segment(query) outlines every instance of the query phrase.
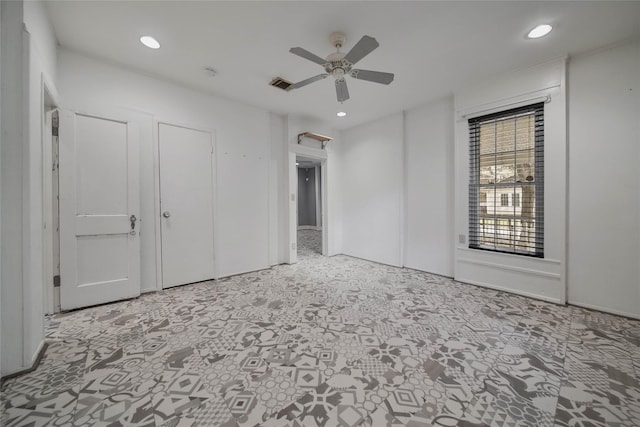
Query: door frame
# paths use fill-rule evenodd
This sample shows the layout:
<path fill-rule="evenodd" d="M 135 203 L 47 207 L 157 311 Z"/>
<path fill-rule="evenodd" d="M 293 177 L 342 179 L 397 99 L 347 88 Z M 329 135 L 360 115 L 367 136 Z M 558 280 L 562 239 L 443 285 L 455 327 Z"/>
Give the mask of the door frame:
<path fill-rule="evenodd" d="M 322 212 L 322 197 L 323 185 L 321 181 L 322 177 L 322 166 L 317 164 L 314 168 L 315 179 L 316 219 L 316 231 L 319 226 L 322 230 L 324 227 L 324 216 Z"/>
<path fill-rule="evenodd" d="M 54 283 L 54 273 L 56 269 L 55 263 L 56 259 L 54 255 L 55 251 L 54 238 L 57 234 L 58 238 L 57 252 L 59 260 L 59 229 L 54 229 L 54 225 L 59 225 L 59 218 L 54 218 L 53 210 L 54 206 L 54 201 L 58 196 L 58 192 L 53 192 L 53 168 L 57 166 L 57 150 L 54 151 L 54 139 L 52 134 L 53 116 L 57 109 L 48 110 L 43 107 L 42 155 L 43 175 L 42 173 L 43 187 L 43 205 L 43 270 L 44 302 L 44 315 L 54 314 L 59 311 L 56 307 Z M 59 293 L 58 295 L 58 306 L 59 304 Z"/>
<path fill-rule="evenodd" d="M 297 166 L 298 178 L 301 169 L 306 169 L 304 170 L 312 169 L 314 178 L 314 212 L 316 220 L 316 225 L 299 225 L 297 221 L 297 230 L 311 230 L 322 231 L 322 213 L 321 209 L 322 205 L 321 194 L 322 188 L 319 176 L 321 176 L 321 164 L 318 163 L 311 166 Z M 298 204 L 297 216 L 299 221 L 299 203 Z M 297 196 L 299 202 L 299 184 Z M 297 155 L 295 159 L 299 159 Z M 301 157 L 306 159 L 306 157 Z"/>
<path fill-rule="evenodd" d="M 288 217 L 289 229 L 287 245 L 288 249 L 288 256 L 286 262 L 289 264 L 297 263 L 297 226 L 298 220 L 297 216 L 298 194 L 297 188 L 298 182 L 298 173 L 296 163 L 296 158 L 298 155 L 320 161 L 321 187 L 321 207 L 322 215 L 321 219 L 322 229 L 322 256 L 329 256 L 330 223 L 328 215 L 328 184 L 327 173 L 329 161 L 327 153 L 324 149 L 320 149 L 298 144 L 289 144 L 288 163 L 288 171 L 289 175 L 288 186 L 289 213 Z"/>
<path fill-rule="evenodd" d="M 47 122 L 47 114 L 51 111 L 59 110 L 60 102 L 60 97 L 54 84 L 45 73 L 40 72 L 40 87 L 41 131 L 40 135 L 41 143 L 41 160 L 42 174 L 41 178 L 42 192 L 42 226 L 43 230 L 42 239 L 42 258 L 43 264 L 42 268 L 43 304 L 43 315 L 48 315 L 57 312 L 55 304 L 53 276 L 54 268 L 53 264 L 54 241 L 53 237 L 55 232 L 59 234 L 59 230 L 53 230 L 53 199 L 54 195 L 52 190 L 53 180 L 53 139 L 52 130 Z M 51 102 L 51 109 L 46 104 L 47 100 Z M 60 249 L 58 244 L 58 254 Z"/>
<path fill-rule="evenodd" d="M 218 234 L 218 218 L 217 171 L 217 137 L 215 129 L 210 128 L 205 125 L 200 125 L 180 122 L 168 119 L 154 118 L 153 123 L 153 158 L 154 180 L 154 221 L 156 264 L 156 291 L 163 290 L 162 253 L 161 206 L 160 167 L 159 125 L 163 124 L 211 134 L 213 152 L 211 156 L 212 178 L 212 201 L 213 207 L 212 211 L 213 219 L 213 256 L 214 280 L 219 279 L 218 252 L 218 240 L 216 237 Z"/>
<path fill-rule="evenodd" d="M 104 107 L 88 109 L 61 106 L 59 94 L 46 75 L 42 74 L 41 92 L 42 124 L 41 140 L 42 148 L 42 181 L 43 189 L 42 193 L 43 201 L 43 228 L 46 221 L 51 220 L 53 207 L 53 197 L 59 196 L 59 187 L 58 194 L 54 195 L 52 191 L 45 191 L 46 186 L 53 185 L 52 165 L 47 162 L 53 161 L 51 129 L 47 128 L 46 124 L 45 91 L 47 91 L 55 108 L 48 111 L 57 110 L 59 114 L 65 111 L 88 116 L 108 119 L 125 123 L 133 128 L 135 134 L 139 132 L 138 123 L 127 116 L 126 112 L 121 109 L 109 107 Z M 45 229 L 43 235 L 43 283 L 44 315 L 60 312 L 60 291 L 56 293 L 53 283 L 53 236 L 54 231 Z M 55 230 L 58 235 L 58 256 L 60 253 L 60 245 L 59 230 Z M 140 164 L 140 150 L 137 163 Z"/>

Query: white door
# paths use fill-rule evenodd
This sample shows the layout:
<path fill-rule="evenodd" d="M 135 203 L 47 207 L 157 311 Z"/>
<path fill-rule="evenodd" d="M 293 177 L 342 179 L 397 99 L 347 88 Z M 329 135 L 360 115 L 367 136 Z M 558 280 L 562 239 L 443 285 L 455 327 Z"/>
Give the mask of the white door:
<path fill-rule="evenodd" d="M 61 111 L 59 123 L 59 160 L 61 309 L 65 310 L 88 306 L 138 296 L 140 292 L 140 275 L 139 210 L 138 143 L 137 137 L 131 125 L 125 122 L 65 111 Z"/>
<path fill-rule="evenodd" d="M 211 133 L 167 124 L 160 123 L 158 133 L 159 142 L 161 210 L 161 243 L 162 277 L 163 288 L 201 281 L 214 278 L 213 205 L 213 142 Z"/>

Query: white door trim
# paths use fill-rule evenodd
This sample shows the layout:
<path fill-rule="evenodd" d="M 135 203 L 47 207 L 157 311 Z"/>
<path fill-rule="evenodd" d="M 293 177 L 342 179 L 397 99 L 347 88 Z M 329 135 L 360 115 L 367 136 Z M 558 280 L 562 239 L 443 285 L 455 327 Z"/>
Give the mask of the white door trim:
<path fill-rule="evenodd" d="M 298 183 L 298 169 L 296 165 L 296 153 L 291 150 L 288 153 L 287 169 L 288 181 L 288 190 L 287 194 L 288 204 L 287 214 L 288 226 L 287 241 L 286 239 L 287 249 L 287 255 L 285 258 L 285 262 L 289 264 L 297 263 L 297 231 L 298 193 L 297 189 Z"/>
<path fill-rule="evenodd" d="M 289 180 L 288 197 L 290 206 L 288 219 L 289 223 L 288 244 L 288 252 L 287 263 L 292 264 L 297 262 L 297 185 L 298 181 L 296 161 L 296 156 L 299 155 L 320 161 L 321 186 L 322 234 L 322 255 L 328 256 L 329 241 L 330 235 L 329 230 L 331 225 L 328 219 L 328 203 L 327 172 L 329 160 L 326 150 L 295 144 L 289 144 L 289 158 L 288 162 Z"/>
<path fill-rule="evenodd" d="M 56 313 L 56 307 L 54 295 L 53 278 L 55 269 L 53 251 L 54 240 L 53 235 L 58 232 L 53 229 L 53 176 L 52 168 L 54 160 L 53 155 L 53 141 L 51 115 L 58 110 L 59 102 L 59 96 L 54 84 L 45 73 L 41 73 L 40 95 L 41 101 L 41 145 L 42 169 L 42 187 L 43 231 L 43 277 L 44 315 Z M 50 110 L 46 110 L 45 99 L 45 92 L 49 97 L 53 106 Z"/>
<path fill-rule="evenodd" d="M 316 229 L 319 230 L 322 228 L 323 221 L 322 208 L 322 185 L 319 178 L 321 178 L 322 174 L 322 166 L 314 166 L 315 182 L 315 196 L 316 218 Z"/>
<path fill-rule="evenodd" d="M 46 315 L 55 313 L 53 292 L 54 260 L 54 250 L 53 245 L 54 237 L 53 222 L 53 168 L 55 161 L 53 157 L 53 138 L 51 130 L 53 114 L 57 110 L 45 111 L 43 107 L 42 140 L 42 160 L 43 172 L 42 176 L 43 218 L 43 262 L 44 314 Z"/>

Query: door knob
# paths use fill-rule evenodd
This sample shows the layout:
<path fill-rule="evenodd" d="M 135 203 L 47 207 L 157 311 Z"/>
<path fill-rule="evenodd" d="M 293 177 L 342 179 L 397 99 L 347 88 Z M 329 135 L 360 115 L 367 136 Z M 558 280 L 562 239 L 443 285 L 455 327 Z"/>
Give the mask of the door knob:
<path fill-rule="evenodd" d="M 130 235 L 134 236 L 136 234 L 135 227 L 135 226 L 137 219 L 135 215 L 131 215 L 129 219 L 131 228 L 130 233 Z"/>
<path fill-rule="evenodd" d="M 170 212 L 166 211 L 165 210 L 162 214 L 163 217 L 165 218 L 169 218 L 170 216 Z"/>

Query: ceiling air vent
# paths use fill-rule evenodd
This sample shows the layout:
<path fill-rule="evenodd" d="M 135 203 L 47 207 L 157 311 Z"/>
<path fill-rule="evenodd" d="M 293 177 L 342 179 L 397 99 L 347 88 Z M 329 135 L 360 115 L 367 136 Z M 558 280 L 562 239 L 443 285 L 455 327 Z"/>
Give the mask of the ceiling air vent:
<path fill-rule="evenodd" d="M 287 91 L 289 88 L 293 83 L 286 80 L 280 77 L 275 77 L 270 83 L 270 85 L 281 89 Z"/>

